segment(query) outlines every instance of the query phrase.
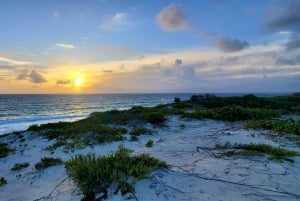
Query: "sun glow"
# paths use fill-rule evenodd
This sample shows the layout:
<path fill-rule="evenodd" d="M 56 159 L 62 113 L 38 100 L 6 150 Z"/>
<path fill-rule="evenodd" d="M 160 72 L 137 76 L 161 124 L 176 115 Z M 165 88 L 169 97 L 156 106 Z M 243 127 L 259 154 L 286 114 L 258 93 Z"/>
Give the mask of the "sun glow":
<path fill-rule="evenodd" d="M 83 81 L 81 78 L 76 78 L 74 83 L 76 87 L 80 87 L 82 85 Z"/>

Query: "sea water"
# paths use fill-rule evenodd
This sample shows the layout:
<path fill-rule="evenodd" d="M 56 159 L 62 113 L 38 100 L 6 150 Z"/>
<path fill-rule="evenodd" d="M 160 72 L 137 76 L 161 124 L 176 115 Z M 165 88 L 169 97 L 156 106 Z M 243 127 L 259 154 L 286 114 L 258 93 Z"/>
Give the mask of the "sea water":
<path fill-rule="evenodd" d="M 185 94 L 110 94 L 76 95 L 0 95 L 0 135 L 3 134 L 19 130 L 24 130 L 33 124 L 38 124 L 63 121 L 73 121 L 87 117 L 90 113 L 98 111 L 105 111 L 114 109 L 121 110 L 128 109 L 134 106 L 140 106 L 149 107 L 161 104 L 169 103 L 173 101 L 175 96 L 183 100 L 189 99 L 192 94 Z"/>

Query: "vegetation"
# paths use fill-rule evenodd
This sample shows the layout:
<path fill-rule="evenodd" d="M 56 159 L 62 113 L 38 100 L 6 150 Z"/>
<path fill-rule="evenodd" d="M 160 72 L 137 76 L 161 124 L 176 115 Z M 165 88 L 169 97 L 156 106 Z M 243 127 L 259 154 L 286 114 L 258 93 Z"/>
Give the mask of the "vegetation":
<path fill-rule="evenodd" d="M 152 131 L 146 128 L 134 128 L 134 129 L 130 131 L 130 135 L 137 136 L 138 136 L 146 134 L 151 134 L 152 132 Z"/>
<path fill-rule="evenodd" d="M 45 150 L 49 151 L 53 151 L 57 148 L 63 146 L 67 144 L 67 140 L 65 139 L 58 139 L 55 143 L 46 147 Z"/>
<path fill-rule="evenodd" d="M 146 154 L 144 154 L 137 156 L 130 156 L 131 150 L 127 149 L 120 145 L 119 148 L 116 152 L 113 152 L 105 156 L 98 157 L 94 154 L 82 155 L 78 155 L 66 162 L 65 166 L 68 171 L 68 173 L 79 186 L 84 195 L 87 197 L 94 193 L 107 192 L 107 188 L 111 186 L 112 184 L 116 184 L 120 190 L 123 195 L 127 193 L 132 193 L 135 191 L 134 188 L 135 183 L 140 179 L 146 176 L 150 173 L 155 169 L 160 168 L 168 168 L 167 164 Z"/>
<path fill-rule="evenodd" d="M 0 178 L 0 186 L 7 184 L 7 182 L 5 178 L 1 177 Z"/>
<path fill-rule="evenodd" d="M 279 117 L 280 115 L 279 111 L 274 110 L 259 108 L 246 108 L 239 106 L 225 106 L 223 107 L 211 109 L 199 109 L 194 111 L 194 112 L 184 114 L 186 118 L 187 117 L 199 119 L 207 118 L 220 120 L 231 121 L 249 120 L 252 119 L 269 119 L 275 117 Z"/>
<path fill-rule="evenodd" d="M 261 120 L 257 121 L 248 121 L 245 125 L 249 128 L 258 128 L 271 129 L 275 131 L 276 132 L 291 133 L 293 134 L 300 135 L 300 122 L 290 122 L 275 120 Z"/>
<path fill-rule="evenodd" d="M 14 166 L 10 169 L 14 171 L 19 170 L 24 168 L 29 167 L 30 164 L 27 162 L 23 162 L 25 163 L 18 163 L 14 164 Z"/>
<path fill-rule="evenodd" d="M 15 151 L 15 149 L 11 149 L 8 145 L 7 143 L 0 143 L 0 158 L 5 157 L 9 154 L 12 153 L 16 152 Z"/>
<path fill-rule="evenodd" d="M 64 162 L 59 158 L 53 158 L 45 157 L 41 159 L 41 162 L 37 162 L 39 163 L 35 164 L 35 168 L 38 170 L 46 169 L 47 168 L 51 166 L 54 166 L 62 164 Z"/>
<path fill-rule="evenodd" d="M 149 148 L 153 146 L 153 140 L 148 140 L 146 144 L 144 145 L 148 148 Z"/>
<path fill-rule="evenodd" d="M 226 143 L 223 145 L 216 145 L 217 150 L 218 149 L 230 149 L 230 151 L 225 152 L 226 157 L 227 156 L 239 155 L 250 156 L 261 156 L 265 154 L 269 155 L 269 159 L 273 159 L 280 160 L 290 158 L 288 157 L 300 156 L 300 152 L 284 149 L 285 148 L 276 147 L 266 144 L 253 144 L 255 143 L 247 144 L 239 144 L 231 145 L 230 143 Z"/>

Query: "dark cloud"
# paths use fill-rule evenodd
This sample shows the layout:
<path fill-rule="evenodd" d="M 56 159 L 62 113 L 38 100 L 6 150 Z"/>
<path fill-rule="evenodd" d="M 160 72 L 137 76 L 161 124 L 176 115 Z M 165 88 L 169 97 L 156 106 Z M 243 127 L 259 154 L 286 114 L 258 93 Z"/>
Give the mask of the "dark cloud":
<path fill-rule="evenodd" d="M 17 80 L 26 80 L 27 79 L 29 74 L 29 70 L 27 69 L 22 69 L 18 71 L 17 74 Z"/>
<path fill-rule="evenodd" d="M 293 36 L 291 36 L 290 40 L 285 44 L 286 46 L 286 50 L 289 51 L 290 51 L 300 48 L 300 35 L 297 36 L 295 33 Z"/>
<path fill-rule="evenodd" d="M 29 81 L 33 83 L 42 83 L 46 82 L 46 79 L 40 74 L 34 70 L 32 70 L 30 74 L 28 76 Z"/>
<path fill-rule="evenodd" d="M 151 70 L 160 69 L 161 67 L 161 62 L 156 62 L 158 63 L 155 63 L 147 65 L 143 65 L 140 69 L 141 70 Z"/>
<path fill-rule="evenodd" d="M 183 62 L 181 59 L 177 59 L 176 58 L 175 63 L 176 66 L 180 66 Z"/>
<path fill-rule="evenodd" d="M 58 80 L 57 79 L 56 84 L 63 85 L 69 84 L 72 82 L 69 80 Z"/>
<path fill-rule="evenodd" d="M 250 46 L 248 42 L 236 39 L 225 38 L 223 37 L 219 37 L 214 40 L 214 45 L 219 49 L 224 52 L 233 52 L 240 51 Z"/>
<path fill-rule="evenodd" d="M 184 67 L 183 74 L 183 78 L 186 79 L 190 79 L 195 77 L 196 73 L 195 74 L 195 69 L 192 67 L 186 67 L 185 69 Z"/>
<path fill-rule="evenodd" d="M 34 70 L 33 69 L 30 73 L 30 70 L 26 69 L 22 69 L 17 72 L 17 80 L 28 80 L 29 82 L 36 83 L 41 83 L 46 82 L 46 79 L 39 73 Z"/>
<path fill-rule="evenodd" d="M 185 15 L 176 4 L 172 4 L 162 10 L 157 16 L 156 19 L 161 29 L 167 31 L 174 31 L 187 29 L 189 26 Z"/>
<path fill-rule="evenodd" d="M 264 26 L 267 30 L 276 31 L 284 30 L 287 31 L 294 31 L 299 32 L 300 30 L 300 2 L 298 1 L 299 2 L 295 2 L 282 10 L 281 13 L 276 13 L 274 16 L 276 17 L 272 17 L 268 19 Z"/>
<path fill-rule="evenodd" d="M 113 73 L 115 71 L 111 70 L 104 70 L 101 72 L 106 73 Z"/>
<path fill-rule="evenodd" d="M 280 57 L 276 60 L 276 64 L 280 66 L 281 65 L 299 65 L 300 63 L 300 56 L 295 56 L 297 57 L 287 58 Z"/>

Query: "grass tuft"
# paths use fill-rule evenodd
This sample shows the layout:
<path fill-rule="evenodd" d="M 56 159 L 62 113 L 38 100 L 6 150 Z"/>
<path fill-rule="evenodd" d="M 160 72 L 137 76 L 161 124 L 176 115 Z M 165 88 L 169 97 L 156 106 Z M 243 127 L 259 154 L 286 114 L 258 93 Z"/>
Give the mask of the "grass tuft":
<path fill-rule="evenodd" d="M 9 154 L 11 153 L 15 153 L 15 149 L 11 149 L 8 145 L 7 143 L 0 143 L 0 158 L 5 157 Z"/>
<path fill-rule="evenodd" d="M 16 170 L 20 170 L 29 166 L 30 164 L 27 162 L 23 162 L 25 163 L 18 163 L 14 164 L 14 165 L 11 169 L 11 170 L 16 171 Z"/>
<path fill-rule="evenodd" d="M 134 193 L 134 184 L 140 179 L 146 176 L 150 173 L 155 169 L 160 168 L 168 168 L 167 164 L 146 154 L 144 154 L 137 156 L 130 156 L 131 150 L 127 149 L 120 145 L 119 148 L 116 152 L 111 153 L 106 156 L 97 157 L 95 154 L 82 155 L 78 155 L 66 162 L 65 166 L 68 172 L 68 173 L 79 186 L 84 195 L 87 197 L 93 192 L 98 193 L 104 192 L 113 184 L 117 184 L 118 187 L 123 195 L 127 193 Z"/>
<path fill-rule="evenodd" d="M 1 177 L 0 180 L 0 186 L 7 184 L 7 182 L 5 178 Z"/>
<path fill-rule="evenodd" d="M 153 146 L 153 140 L 148 140 L 146 144 L 145 143 L 145 147 L 149 148 Z"/>
<path fill-rule="evenodd" d="M 54 166 L 62 164 L 64 162 L 59 158 L 55 158 L 45 157 L 41 159 L 41 162 L 37 162 L 39 163 L 35 164 L 35 168 L 38 170 L 46 169 L 47 168 L 51 166 Z"/>

